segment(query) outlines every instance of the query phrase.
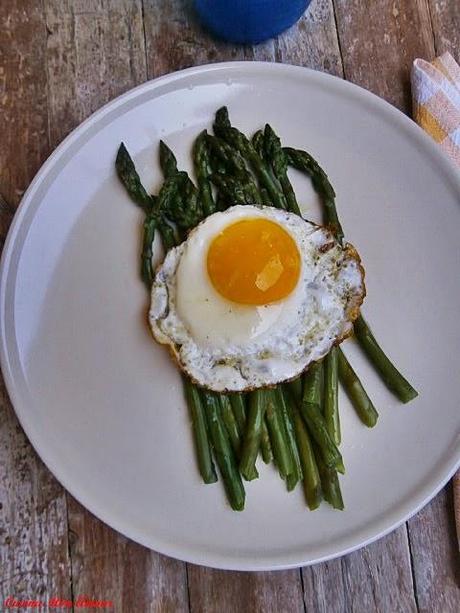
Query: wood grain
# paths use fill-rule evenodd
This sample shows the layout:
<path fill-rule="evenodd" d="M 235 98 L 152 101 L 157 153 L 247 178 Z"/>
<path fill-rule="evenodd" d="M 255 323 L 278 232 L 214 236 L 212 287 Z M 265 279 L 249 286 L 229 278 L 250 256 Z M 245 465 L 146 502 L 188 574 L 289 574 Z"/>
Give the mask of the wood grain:
<path fill-rule="evenodd" d="M 248 573 L 222 571 L 196 566 L 189 565 L 188 573 L 189 579 L 190 607 L 192 613 L 217 613 L 237 611 L 250 611 L 256 613 L 277 613 L 281 612 L 300 613 L 304 611 L 302 600 L 302 591 L 299 571 L 287 571 Z"/>
<path fill-rule="evenodd" d="M 240 60 L 249 59 L 250 47 L 238 47 L 212 38 L 209 33 L 204 30 L 198 22 L 192 6 L 192 0 L 171 0 L 164 2 L 157 0 L 144 0 L 144 22 L 148 75 L 150 79 L 172 71 L 203 64 L 226 60 Z"/>
<path fill-rule="evenodd" d="M 460 59 L 460 3 L 456 0 L 429 0 L 436 53 L 438 55 L 446 51 L 450 52 L 459 63 Z"/>
<path fill-rule="evenodd" d="M 46 16 L 48 96 L 50 115 L 50 137 L 54 148 L 67 133 L 103 104 L 145 80 L 146 70 L 141 0 L 81 0 L 74 2 L 67 0 L 44 0 Z"/>
<path fill-rule="evenodd" d="M 66 504 L 64 492 L 34 453 L 19 425 L 9 401 L 4 384 L 0 381 L 0 604 L 9 596 L 20 598 L 33 597 L 42 601 L 56 595 L 65 598 L 70 596 L 70 569 L 68 553 Z M 17 1 L 0 4 L 0 111 L 2 130 L 0 153 L 0 188 L 9 205 L 0 207 L 2 236 L 11 218 L 11 210 L 18 204 L 20 197 L 49 151 L 46 76 L 45 65 L 46 31 L 40 2 Z"/>
<path fill-rule="evenodd" d="M 412 519 L 408 522 L 414 577 L 418 603 L 420 612 L 425 613 L 441 613 L 460 610 L 460 558 L 456 538 L 452 493 L 452 488 L 449 484 L 437 497 Z"/>
<path fill-rule="evenodd" d="M 153 552 L 123 537 L 95 518 L 74 501 L 69 500 L 69 518 L 73 584 L 74 595 L 89 594 L 101 599 L 114 601 L 116 611 L 149 611 L 161 613 L 178 613 L 188 610 L 187 582 L 185 564 Z"/>
<path fill-rule="evenodd" d="M 128 0 L 95 0 L 74 2 L 55 0 L 45 0 L 46 23 L 48 33 L 47 60 L 49 99 L 50 132 L 52 144 L 56 146 L 74 127 L 104 103 L 147 79 L 141 2 Z M 126 539 L 95 518 L 69 495 L 68 500 L 68 515 L 72 569 L 72 586 L 74 597 L 83 594 L 115 602 L 117 610 L 150 611 L 174 611 L 188 610 L 186 571 L 184 564 L 152 552 Z"/>
<path fill-rule="evenodd" d="M 435 53 L 429 10 L 425 0 L 335 0 L 337 23 L 345 78 L 374 92 L 402 110 L 409 112 L 411 107 L 411 97 L 409 76 L 412 63 L 417 56 L 432 60 Z"/>
<path fill-rule="evenodd" d="M 44 63 L 46 43 L 46 29 L 39 1 L 15 0 L 14 2 L 0 3 L 0 102 L 1 114 L 0 183 L 3 196 L 13 207 L 17 205 L 23 193 L 49 151 L 47 103 L 47 77 Z"/>
<path fill-rule="evenodd" d="M 276 59 L 285 63 L 299 65 L 326 72 L 338 76 L 343 77 L 343 69 L 336 27 L 332 0 L 313 0 L 309 8 L 298 23 L 278 38 L 275 42 L 277 52 Z"/>
<path fill-rule="evenodd" d="M 386 537 L 375 543 L 340 559 L 303 569 L 304 593 L 306 611 L 317 611 L 323 613 L 338 613 L 344 611 L 365 611 L 369 613 L 382 611 L 408 613 L 417 610 L 412 581 L 410 559 L 406 528 L 403 526 Z"/>

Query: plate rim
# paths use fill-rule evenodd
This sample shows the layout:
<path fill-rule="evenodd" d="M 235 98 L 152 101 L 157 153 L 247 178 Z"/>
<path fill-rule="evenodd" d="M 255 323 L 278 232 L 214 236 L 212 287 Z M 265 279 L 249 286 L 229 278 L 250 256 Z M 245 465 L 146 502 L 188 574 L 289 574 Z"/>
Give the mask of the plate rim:
<path fill-rule="evenodd" d="M 227 71 L 260 71 L 288 73 L 313 80 L 324 81 L 327 87 L 353 93 L 396 122 L 424 147 L 457 186 L 460 193 L 460 174 L 452 162 L 420 127 L 401 111 L 371 92 L 355 84 L 332 75 L 300 66 L 270 62 L 250 61 L 228 61 L 201 65 L 173 72 L 145 82 L 131 89 L 103 105 L 70 132 L 43 163 L 25 192 L 13 218 L 4 243 L 0 265 L 0 363 L 8 395 L 21 426 L 37 454 L 60 484 L 81 504 L 100 520 L 118 532 L 154 551 L 190 563 L 228 570 L 257 571 L 280 570 L 310 565 L 340 557 L 363 547 L 385 536 L 400 526 L 427 504 L 446 484 L 460 465 L 460 446 L 434 471 L 435 475 L 425 479 L 427 484 L 421 487 L 406 501 L 401 502 L 394 510 L 386 513 L 387 520 L 374 521 L 365 531 L 373 533 L 339 549 L 330 548 L 324 555 L 309 559 L 306 550 L 303 555 L 286 552 L 276 556 L 276 562 L 269 564 L 256 558 L 239 557 L 234 554 L 223 554 L 170 543 L 138 530 L 132 525 L 111 517 L 110 512 L 85 497 L 84 488 L 75 487 L 48 455 L 34 435 L 32 422 L 27 420 L 27 411 L 21 405 L 18 395 L 10 362 L 5 330 L 5 314 L 13 251 L 17 244 L 19 231 L 36 192 L 51 170 L 71 146 L 106 115 L 132 99 L 167 84 L 204 73 Z"/>

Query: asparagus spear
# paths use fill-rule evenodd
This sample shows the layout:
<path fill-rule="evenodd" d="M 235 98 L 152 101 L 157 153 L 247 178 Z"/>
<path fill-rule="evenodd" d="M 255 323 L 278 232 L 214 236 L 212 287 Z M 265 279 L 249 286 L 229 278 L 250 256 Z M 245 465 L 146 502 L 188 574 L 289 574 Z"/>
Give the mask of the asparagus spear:
<path fill-rule="evenodd" d="M 340 379 L 359 417 L 364 424 L 369 427 L 373 427 L 377 423 L 378 417 L 378 413 L 356 374 L 340 348 L 339 347 L 337 352 L 338 358 L 338 364 Z"/>
<path fill-rule="evenodd" d="M 314 454 L 321 480 L 321 486 L 324 498 L 334 509 L 340 510 L 344 510 L 344 505 L 339 482 L 337 471 L 327 466 L 323 459 L 321 451 L 313 440 L 313 444 Z"/>
<path fill-rule="evenodd" d="M 160 140 L 159 145 L 159 154 L 160 166 L 166 179 L 167 178 L 173 177 L 173 176 L 178 173 L 177 162 L 175 155 L 172 151 L 166 144 L 163 140 Z"/>
<path fill-rule="evenodd" d="M 334 346 L 324 360 L 324 399 L 323 401 L 325 421 L 329 432 L 336 445 L 340 445 L 341 439 L 341 432 L 338 405 L 338 348 Z"/>
<path fill-rule="evenodd" d="M 302 400 L 302 378 L 301 376 L 287 383 L 287 388 L 297 404 L 299 404 Z"/>
<path fill-rule="evenodd" d="M 115 164 L 117 173 L 122 183 L 123 184 L 132 200 L 139 206 L 147 212 L 151 211 L 152 205 L 152 200 L 150 196 L 142 185 L 140 179 L 133 162 L 123 142 L 121 143 L 118 150 Z"/>
<path fill-rule="evenodd" d="M 260 182 L 262 186 L 266 188 L 270 197 L 275 205 L 280 208 L 286 208 L 286 202 L 283 194 L 277 187 L 274 181 L 263 162 L 251 143 L 244 134 L 229 124 L 228 117 L 228 112 L 224 106 L 216 114 L 216 120 L 214 124 L 214 129 L 215 133 L 238 151 L 244 158 L 248 160 Z"/>
<path fill-rule="evenodd" d="M 264 161 L 265 152 L 264 145 L 264 132 L 261 130 L 257 130 L 253 135 L 251 139 L 252 144 L 254 148 L 258 154 L 260 158 Z"/>
<path fill-rule="evenodd" d="M 391 391 L 404 403 L 406 403 L 418 396 L 418 392 L 412 386 L 396 368 L 383 351 L 374 336 L 370 328 L 361 314 L 354 323 L 354 329 L 356 338 L 384 382 Z"/>
<path fill-rule="evenodd" d="M 246 407 L 245 398 L 242 393 L 233 393 L 229 395 L 232 408 L 240 433 L 244 432 L 246 425 Z"/>
<path fill-rule="evenodd" d="M 312 510 L 317 509 L 321 502 L 321 483 L 317 465 L 311 442 L 305 425 L 300 414 L 298 407 L 294 407 L 293 416 L 295 431 L 299 454 L 303 475 L 303 485 L 304 493 L 308 506 Z"/>
<path fill-rule="evenodd" d="M 234 452 L 237 458 L 241 450 L 241 438 L 237 423 L 231 406 L 230 398 L 224 394 L 220 394 L 219 397 L 222 420 L 224 424 L 231 444 Z"/>
<path fill-rule="evenodd" d="M 236 150 L 219 137 L 212 135 L 206 135 L 207 142 L 211 148 L 213 153 L 223 164 L 222 171 L 231 174 L 238 174 L 246 171 L 246 165 L 244 160 L 238 151 Z"/>
<path fill-rule="evenodd" d="M 157 215 L 148 214 L 143 223 L 143 243 L 141 255 L 141 277 L 148 290 L 151 290 L 154 275 L 152 265 L 152 247 L 154 240 L 156 230 L 158 226 Z"/>
<path fill-rule="evenodd" d="M 275 391 L 286 431 L 289 449 L 293 462 L 293 470 L 291 474 L 289 474 L 286 480 L 288 491 L 291 491 L 302 478 L 303 477 L 299 453 L 296 441 L 295 434 L 293 411 L 290 399 L 281 386 L 278 386 Z"/>
<path fill-rule="evenodd" d="M 244 509 L 245 494 L 244 488 L 233 451 L 223 424 L 221 419 L 219 399 L 217 395 L 207 391 L 203 391 L 202 396 L 208 427 L 214 453 L 215 459 L 219 467 L 230 504 L 232 509 L 240 511 Z"/>
<path fill-rule="evenodd" d="M 262 161 L 264 161 L 263 132 L 259 129 L 253 136 L 251 140 L 252 144 Z M 259 186 L 260 202 L 267 206 L 272 206 L 272 202 L 270 198 L 269 194 L 266 188 L 262 186 Z"/>
<path fill-rule="evenodd" d="M 240 462 L 240 469 L 241 473 L 247 480 L 251 480 L 256 477 L 256 473 L 255 464 L 260 445 L 262 430 L 262 426 L 267 406 L 265 395 L 263 388 L 250 393 L 249 410 L 246 430 L 244 436 Z"/>
<path fill-rule="evenodd" d="M 215 211 L 215 204 L 212 193 L 210 179 L 212 172 L 210 165 L 210 153 L 207 138 L 207 132 L 205 129 L 197 138 L 195 142 L 193 154 L 195 174 L 197 179 L 198 189 L 203 209 L 204 216 L 208 216 Z"/>
<path fill-rule="evenodd" d="M 243 187 L 238 180 L 231 176 L 215 173 L 211 175 L 211 179 L 214 184 L 222 194 L 227 202 L 237 204 L 247 204 L 247 196 Z"/>
<path fill-rule="evenodd" d="M 288 147 L 283 149 L 287 157 L 288 164 L 309 175 L 312 181 L 314 187 L 321 199 L 324 208 L 325 216 L 325 221 L 330 225 L 338 239 L 342 241 L 344 236 L 342 228 L 339 221 L 335 205 L 335 192 L 329 180 L 327 175 L 312 156 L 306 152 Z"/>
<path fill-rule="evenodd" d="M 207 434 L 206 419 L 198 390 L 186 377 L 183 377 L 183 381 L 185 393 L 192 420 L 192 427 L 194 435 L 198 461 L 199 470 L 205 484 L 213 483 L 217 481 L 217 477 L 211 455 L 211 452 Z"/>
<path fill-rule="evenodd" d="M 322 364 L 317 362 L 311 365 L 305 376 L 303 398 L 301 405 L 301 412 L 310 433 L 319 446 L 325 463 L 328 467 L 335 468 L 340 472 L 344 472 L 343 461 L 340 453 L 334 442 L 329 434 L 320 406 L 320 388 L 322 373 Z"/>
<path fill-rule="evenodd" d="M 288 166 L 288 158 L 281 146 L 281 141 L 269 124 L 266 124 L 264 132 L 264 147 L 266 154 L 266 159 L 270 161 L 274 174 L 281 186 L 287 203 L 288 210 L 300 216 L 302 216 L 294 191 L 287 174 Z"/>
<path fill-rule="evenodd" d="M 228 112 L 228 108 L 226 106 L 222 106 L 216 111 L 214 124 L 213 127 L 215 133 L 217 133 L 220 128 L 231 127 L 231 125 Z"/>
<path fill-rule="evenodd" d="M 283 479 L 287 479 L 288 475 L 294 474 L 295 470 L 284 423 L 282 414 L 280 408 L 278 395 L 275 395 L 274 390 L 265 390 L 266 405 L 266 419 L 275 461 L 279 471 L 280 475 Z"/>
<path fill-rule="evenodd" d="M 273 453 L 271 445 L 270 440 L 268 429 L 265 419 L 262 424 L 260 445 L 260 449 L 262 457 L 265 464 L 270 464 L 273 460 Z"/>

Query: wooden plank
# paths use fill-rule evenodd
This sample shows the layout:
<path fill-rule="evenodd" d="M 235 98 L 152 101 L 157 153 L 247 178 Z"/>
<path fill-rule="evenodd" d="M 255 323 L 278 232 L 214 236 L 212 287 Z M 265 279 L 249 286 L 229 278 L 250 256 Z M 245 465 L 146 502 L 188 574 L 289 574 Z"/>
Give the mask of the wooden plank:
<path fill-rule="evenodd" d="M 109 100 L 146 79 L 146 70 L 141 0 L 83 0 L 75 1 L 45 0 L 48 35 L 48 73 L 50 132 L 53 146 L 57 145 L 63 137 L 92 112 Z M 73 587 L 74 596 L 85 594 L 94 598 L 114 601 L 116 610 L 135 611 L 187 611 L 188 607 L 185 564 L 156 554 L 126 539 L 95 518 L 69 495 L 68 508 Z"/>
<path fill-rule="evenodd" d="M 45 0 L 46 23 L 48 35 L 47 54 L 51 144 L 54 148 L 67 133 L 103 104 L 145 80 L 146 72 L 141 0 L 134 1 L 126 0 Z"/>
<path fill-rule="evenodd" d="M 66 508 L 64 492 L 34 453 L 21 428 L 10 404 L 4 384 L 0 380 L 0 604 L 9 596 L 19 599 L 34 599 L 44 603 L 54 596 L 65 598 L 70 597 L 70 566 L 68 554 Z M 41 2 L 15 0 L 7 3 L 0 3 L 0 111 L 2 130 L 0 153 L 0 190 L 10 205 L 0 206 L 0 224 L 3 238 L 11 218 L 11 212 L 18 203 L 23 192 L 49 151 L 45 58 L 46 31 Z"/>
<path fill-rule="evenodd" d="M 345 76 L 349 80 L 370 90 L 405 112 L 411 112 L 411 97 L 409 76 L 412 63 L 417 56 L 432 60 L 435 53 L 429 10 L 425 0 L 335 0 L 337 23 Z"/>
<path fill-rule="evenodd" d="M 324 613 L 337 613 L 345 611 L 366 611 L 367 613 L 389 611 L 394 612 L 409 613 L 417 610 L 412 581 L 410 559 L 406 528 L 403 526 L 386 537 L 358 551 L 336 560 L 303 569 L 304 595 L 306 610 Z"/>
<path fill-rule="evenodd" d="M 436 54 L 438 55 L 448 50 L 459 63 L 460 60 L 460 3 L 456 0 L 429 0 L 429 4 L 435 41 Z"/>
<path fill-rule="evenodd" d="M 217 40 L 204 30 L 198 22 L 190 0 L 170 0 L 166 3 L 159 0 L 144 0 L 144 22 L 148 75 L 150 79 L 170 72 L 193 66 L 219 61 L 248 59 L 248 49 Z"/>
<path fill-rule="evenodd" d="M 420 512 L 408 522 L 414 577 L 418 603 L 420 612 L 425 613 L 446 613 L 455 612 L 460 609 L 460 596 L 459 555 L 456 537 L 452 491 L 450 484 L 429 504 Z"/>
<path fill-rule="evenodd" d="M 0 155 L 0 189 L 5 199 L 13 206 L 17 206 L 23 192 L 49 152 L 47 128 L 48 121 L 47 112 L 46 74 L 44 65 L 45 49 L 45 26 L 40 1 L 29 2 L 17 0 L 0 4 L 1 35 L 0 44 L 0 101 L 2 128 Z"/>
<path fill-rule="evenodd" d="M 343 70 L 334 15 L 334 10 L 332 0 L 313 0 L 308 9 L 296 25 L 280 36 L 276 42 L 278 53 L 277 58 L 284 63 L 299 65 L 326 72 L 338 76 L 343 77 Z"/>
<path fill-rule="evenodd" d="M 188 572 L 191 613 L 225 613 L 250 611 L 252 613 L 277 613 L 281 612 L 300 613 L 304 611 L 299 571 L 284 571 L 249 573 L 221 571 L 198 566 L 188 565 Z"/>
<path fill-rule="evenodd" d="M 131 541 L 117 533 L 94 517 L 69 496 L 69 520 L 74 594 L 84 594 L 113 602 L 117 611 L 149 611 L 161 613 L 178 613 L 188 611 L 187 581 L 185 564 L 151 551 Z"/>

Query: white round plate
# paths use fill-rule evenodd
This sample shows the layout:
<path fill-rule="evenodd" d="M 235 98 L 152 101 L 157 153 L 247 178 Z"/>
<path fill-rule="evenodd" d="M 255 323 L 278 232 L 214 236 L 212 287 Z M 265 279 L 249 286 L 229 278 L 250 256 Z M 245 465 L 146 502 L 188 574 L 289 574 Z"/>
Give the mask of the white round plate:
<path fill-rule="evenodd" d="M 370 93 L 336 78 L 297 67 L 258 63 L 226 63 L 189 69 L 145 84 L 113 101 L 89 118 L 60 145 L 33 180 L 16 215 L 3 253 L 1 281 L 1 363 L 9 393 L 24 430 L 49 469 L 82 504 L 116 530 L 155 550 L 190 562 L 230 569 L 276 569 L 308 564 L 341 555 L 386 534 L 427 502 L 451 476 L 459 462 L 460 298 L 460 178 L 432 141 L 404 115 Z M 337 192 L 337 205 L 347 237 L 358 248 L 366 268 L 368 296 L 363 310 L 386 350 L 419 391 L 419 398 L 404 406 L 389 393 L 351 340 L 344 347 L 380 412 L 379 425 L 370 431 L 360 423 L 345 397 L 340 397 L 346 476 L 341 479 L 346 511 L 338 512 L 324 504 L 316 512 L 307 511 L 300 488 L 289 495 L 273 468 L 260 466 L 260 479 L 247 485 L 246 510 L 240 514 L 229 510 L 221 483 L 206 486 L 200 482 L 179 375 L 166 351 L 153 342 L 146 324 L 147 295 L 138 274 L 142 214 L 130 201 L 115 175 L 114 160 L 119 143 L 124 140 L 148 189 L 157 190 L 161 180 L 157 157 L 158 139 L 165 139 L 177 153 L 180 166 L 189 170 L 191 141 L 205 127 L 210 127 L 216 108 L 228 104 L 233 123 L 250 134 L 270 121 L 285 143 L 310 150 L 326 169 Z M 306 215 L 317 220 L 316 201 L 306 179 L 293 177 Z"/>

